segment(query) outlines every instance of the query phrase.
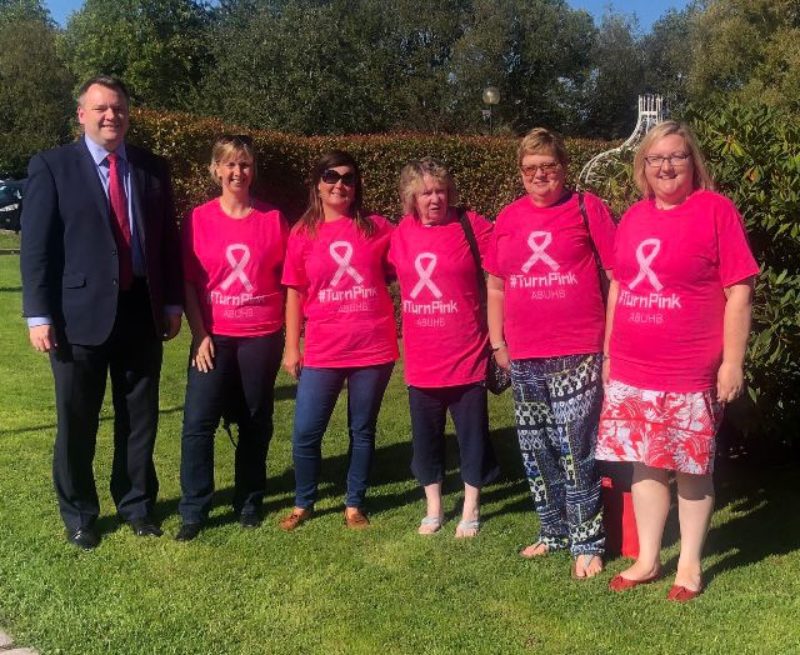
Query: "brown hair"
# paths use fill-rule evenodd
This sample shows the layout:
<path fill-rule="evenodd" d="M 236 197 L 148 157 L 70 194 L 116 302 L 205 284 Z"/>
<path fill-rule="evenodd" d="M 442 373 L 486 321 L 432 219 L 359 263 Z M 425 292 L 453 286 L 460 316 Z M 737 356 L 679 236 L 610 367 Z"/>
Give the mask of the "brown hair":
<path fill-rule="evenodd" d="M 305 232 L 312 237 L 316 236 L 320 224 L 324 222 L 324 213 L 321 200 L 318 192 L 318 185 L 323 174 L 328 169 L 343 166 L 349 166 L 353 171 L 355 176 L 354 191 L 354 198 L 349 208 L 349 212 L 358 229 L 364 236 L 369 237 L 375 233 L 376 228 L 374 223 L 365 213 L 362 208 L 363 198 L 363 190 L 360 170 L 356 161 L 349 153 L 341 150 L 331 150 L 321 156 L 312 169 L 308 180 L 309 194 L 308 207 L 298 221 L 299 229 Z"/>
<path fill-rule="evenodd" d="M 693 165 L 693 189 L 704 189 L 713 190 L 715 186 L 713 179 L 707 171 L 703 155 L 691 130 L 686 124 L 671 120 L 667 120 L 653 127 L 646 135 L 640 144 L 634 156 L 633 169 L 633 176 L 636 184 L 644 197 L 653 197 L 653 191 L 646 179 L 645 171 L 646 163 L 645 159 L 650 149 L 658 140 L 671 135 L 680 135 L 684 140 L 686 149 L 691 157 Z"/>
<path fill-rule="evenodd" d="M 115 91 L 124 97 L 126 104 L 129 104 L 130 98 L 127 88 L 122 81 L 114 77 L 107 75 L 97 75 L 85 81 L 79 88 L 77 94 L 77 98 L 78 104 L 82 104 L 83 98 L 90 87 L 96 84 Z"/>
<path fill-rule="evenodd" d="M 458 202 L 458 194 L 453 177 L 444 165 L 432 158 L 426 157 L 420 160 L 412 160 L 404 166 L 400 174 L 399 185 L 399 193 L 404 214 L 410 214 L 416 216 L 416 196 L 423 184 L 423 177 L 427 175 L 444 184 L 447 190 L 448 205 L 455 206 Z"/>
<path fill-rule="evenodd" d="M 555 157 L 563 168 L 566 169 L 569 163 L 569 156 L 561 136 L 556 132 L 541 127 L 537 127 L 529 131 L 522 139 L 518 148 L 518 165 L 521 165 L 525 156 L 536 154 L 549 154 Z"/>
<path fill-rule="evenodd" d="M 234 135 L 224 134 L 217 138 L 212 148 L 209 170 L 211 177 L 219 187 L 220 181 L 216 174 L 215 168 L 220 163 L 228 160 L 238 154 L 244 154 L 250 161 L 252 165 L 252 181 L 255 181 L 257 174 L 257 161 L 252 139 L 246 135 Z"/>

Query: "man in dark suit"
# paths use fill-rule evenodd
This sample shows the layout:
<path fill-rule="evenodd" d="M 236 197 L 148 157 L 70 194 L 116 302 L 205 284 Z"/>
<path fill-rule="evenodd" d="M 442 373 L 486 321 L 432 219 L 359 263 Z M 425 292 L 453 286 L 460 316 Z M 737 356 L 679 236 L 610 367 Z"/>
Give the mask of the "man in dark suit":
<path fill-rule="evenodd" d="M 169 174 L 165 160 L 124 142 L 128 124 L 128 93 L 121 81 L 102 75 L 86 82 L 79 91 L 77 116 L 85 135 L 74 143 L 35 155 L 31 160 L 22 221 L 21 265 L 23 285 L 23 314 L 27 318 L 31 344 L 37 351 L 49 353 L 55 384 L 57 423 L 53 470 L 54 483 L 69 542 L 86 550 L 100 543 L 95 525 L 99 504 L 92 468 L 100 410 L 110 371 L 114 411 L 114 455 L 110 487 L 117 511 L 138 536 L 161 536 L 152 514 L 158 488 L 153 456 L 158 416 L 158 395 L 163 341 L 173 338 L 179 331 L 183 288 L 179 246 Z"/>

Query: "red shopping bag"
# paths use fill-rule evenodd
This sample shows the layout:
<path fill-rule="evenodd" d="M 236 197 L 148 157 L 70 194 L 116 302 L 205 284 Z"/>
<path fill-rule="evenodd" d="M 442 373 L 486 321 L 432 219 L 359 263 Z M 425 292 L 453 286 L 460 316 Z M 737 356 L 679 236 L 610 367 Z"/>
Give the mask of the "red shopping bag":
<path fill-rule="evenodd" d="M 638 557 L 639 547 L 636 523 L 631 493 L 630 489 L 631 485 L 632 467 L 623 463 L 611 465 L 604 462 L 601 481 L 604 518 L 604 523 L 606 534 L 606 554 L 611 555 L 621 555 L 625 557 L 634 558 Z"/>

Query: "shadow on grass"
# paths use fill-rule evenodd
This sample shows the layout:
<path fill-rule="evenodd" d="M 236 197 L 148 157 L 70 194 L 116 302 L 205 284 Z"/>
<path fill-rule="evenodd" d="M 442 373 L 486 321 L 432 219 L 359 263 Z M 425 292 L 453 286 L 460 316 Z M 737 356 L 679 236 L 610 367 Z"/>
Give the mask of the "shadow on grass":
<path fill-rule="evenodd" d="M 0 435 L 8 435 L 39 431 L 55 431 L 58 426 L 54 423 L 51 424 L 21 427 L 8 430 L 4 430 L 0 431 Z M 159 411 L 159 415 L 168 415 L 183 411 L 183 405 L 161 409 Z M 103 423 L 104 422 L 113 421 L 114 418 L 113 415 L 101 415 L 99 418 L 99 422 Z"/>
<path fill-rule="evenodd" d="M 21 293 L 22 291 L 21 285 L 16 287 L 0 287 L 0 293 Z"/>
<path fill-rule="evenodd" d="M 705 551 L 706 556 L 716 555 L 720 558 L 704 572 L 704 579 L 709 583 L 715 576 L 727 571 L 757 563 L 771 556 L 784 555 L 800 550 L 800 521 L 796 520 L 800 501 L 800 489 L 797 484 L 800 468 L 795 464 L 778 467 L 758 467 L 745 461 L 733 463 L 723 461 L 716 474 L 717 507 L 728 511 L 733 515 L 728 521 L 710 531 Z M 670 561 L 670 565 L 675 566 L 677 561 Z"/>

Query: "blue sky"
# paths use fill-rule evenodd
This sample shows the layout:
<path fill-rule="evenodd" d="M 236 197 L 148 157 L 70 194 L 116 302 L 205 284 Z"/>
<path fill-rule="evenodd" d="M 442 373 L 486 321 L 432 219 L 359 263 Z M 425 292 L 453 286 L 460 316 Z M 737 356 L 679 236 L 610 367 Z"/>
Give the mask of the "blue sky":
<path fill-rule="evenodd" d="M 644 31 L 648 31 L 653 22 L 665 13 L 670 8 L 682 8 L 688 4 L 688 0 L 617 0 L 611 4 L 608 0 L 568 0 L 569 5 L 577 9 L 585 9 L 595 16 L 597 23 L 607 7 L 612 6 L 616 11 L 628 14 L 635 14 L 639 20 L 640 28 Z M 80 8 L 83 4 L 83 0 L 45 0 L 45 4 L 49 9 L 53 17 L 59 24 L 64 26 L 70 13 Z"/>

